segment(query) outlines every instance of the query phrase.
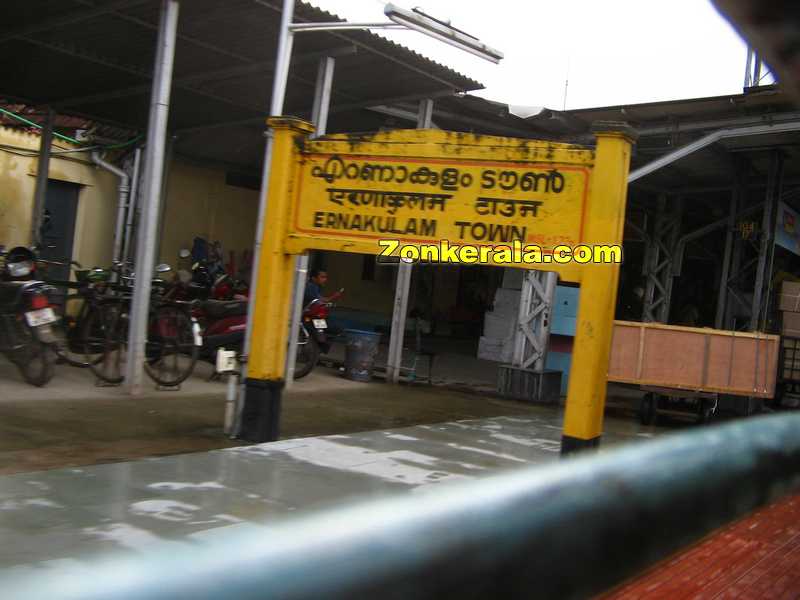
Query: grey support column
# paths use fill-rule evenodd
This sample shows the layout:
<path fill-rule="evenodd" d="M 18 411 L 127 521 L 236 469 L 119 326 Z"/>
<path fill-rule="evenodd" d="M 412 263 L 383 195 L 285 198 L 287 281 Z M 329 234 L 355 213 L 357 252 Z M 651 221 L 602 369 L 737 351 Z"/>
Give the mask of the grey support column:
<path fill-rule="evenodd" d="M 289 333 L 289 344 L 286 361 L 286 372 L 285 377 L 287 390 L 293 385 L 296 357 L 298 336 L 303 308 L 303 300 L 309 264 L 309 257 L 307 253 L 295 258 L 295 287 Z M 325 57 L 320 60 L 312 110 L 312 121 L 316 129 L 314 137 L 326 134 L 335 64 L 335 59 L 331 57 Z"/>
<path fill-rule="evenodd" d="M 398 269 L 387 363 L 387 382 L 398 383 L 401 372 L 404 337 L 413 264 L 400 261 L 398 265 Z M 417 129 L 428 129 L 432 127 L 433 102 L 431 98 L 420 101 L 417 124 Z"/>
<path fill-rule="evenodd" d="M 782 158 L 779 151 L 774 151 L 770 163 L 765 201 L 762 219 L 760 244 L 751 314 L 750 331 L 758 331 L 762 325 L 762 308 L 766 308 L 765 287 L 765 281 L 770 276 L 767 272 L 768 260 L 774 244 L 774 221 L 779 194 L 782 166 Z"/>
<path fill-rule="evenodd" d="M 30 241 L 32 245 L 39 242 L 39 231 L 41 224 L 45 204 L 49 172 L 49 166 L 53 135 L 54 111 L 48 107 L 46 120 L 42 130 L 41 136 L 33 205 L 31 217 Z"/>
<path fill-rule="evenodd" d="M 142 216 L 138 232 L 135 269 L 136 273 L 130 319 L 126 373 L 126 380 L 129 392 L 134 395 L 141 394 L 143 382 L 143 365 L 151 287 L 155 258 L 157 232 L 164 163 L 167 125 L 179 10 L 179 2 L 175 0 L 163 0 L 162 2 L 149 115 L 142 199 Z"/>
<path fill-rule="evenodd" d="M 674 263 L 680 250 L 678 243 L 681 221 L 681 200 L 677 199 L 669 207 L 666 194 L 661 194 L 658 199 L 658 208 L 652 231 L 647 239 L 648 247 L 646 251 L 645 269 L 646 283 L 642 320 L 646 322 L 667 322 L 669 315 L 674 273 Z"/>
<path fill-rule="evenodd" d="M 728 223 L 726 229 L 725 245 L 719 287 L 715 320 L 715 329 L 722 329 L 725 322 L 725 315 L 728 298 L 728 289 L 730 277 L 730 272 L 734 241 L 734 232 L 736 223 L 737 207 L 737 197 L 740 192 L 738 188 L 732 191 L 729 210 Z"/>
<path fill-rule="evenodd" d="M 558 276 L 555 272 L 533 271 L 526 271 L 523 280 L 518 316 L 514 339 L 514 348 L 512 356 L 512 366 L 519 369 L 527 369 L 532 368 L 536 371 L 542 371 L 545 365 L 550 333 L 551 314 L 554 302 Z"/>

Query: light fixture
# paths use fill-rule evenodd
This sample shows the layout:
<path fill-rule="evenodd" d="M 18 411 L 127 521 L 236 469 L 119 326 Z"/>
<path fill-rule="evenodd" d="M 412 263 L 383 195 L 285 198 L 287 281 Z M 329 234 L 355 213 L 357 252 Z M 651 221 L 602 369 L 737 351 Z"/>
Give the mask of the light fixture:
<path fill-rule="evenodd" d="M 488 46 L 475 37 L 453 27 L 449 24 L 435 18 L 416 8 L 412 11 L 398 7 L 390 3 L 385 5 L 384 14 L 393 22 L 420 32 L 494 63 L 499 63 L 503 57 L 502 53 Z"/>

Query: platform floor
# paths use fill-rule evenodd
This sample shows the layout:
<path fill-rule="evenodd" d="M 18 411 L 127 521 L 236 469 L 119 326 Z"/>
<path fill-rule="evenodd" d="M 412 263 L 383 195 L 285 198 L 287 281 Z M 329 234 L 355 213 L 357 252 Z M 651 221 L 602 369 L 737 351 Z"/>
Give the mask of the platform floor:
<path fill-rule="evenodd" d="M 757 600 L 795 600 L 800 598 L 800 495 L 793 495 L 755 512 L 749 516 L 716 532 L 690 548 L 652 567 L 648 572 L 596 600 Z"/>
<path fill-rule="evenodd" d="M 190 543 L 210 530 L 243 522 L 264 523 L 358 499 L 362 501 L 400 493 L 414 493 L 429 487 L 476 478 L 521 466 L 558 460 L 561 430 L 560 415 L 554 411 L 548 416 L 505 416 L 344 435 L 291 439 L 272 443 L 110 464 L 0 476 L 0 567 L 43 565 L 47 561 L 74 560 L 119 548 L 141 553 L 155 539 Z M 604 449 L 623 443 L 647 441 L 654 433 L 608 433 L 605 438 Z"/>

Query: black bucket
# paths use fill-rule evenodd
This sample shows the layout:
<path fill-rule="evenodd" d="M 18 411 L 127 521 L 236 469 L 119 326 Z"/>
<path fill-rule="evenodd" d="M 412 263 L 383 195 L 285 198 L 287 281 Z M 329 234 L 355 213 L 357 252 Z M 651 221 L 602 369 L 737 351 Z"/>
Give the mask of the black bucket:
<path fill-rule="evenodd" d="M 345 376 L 350 380 L 367 382 L 371 380 L 376 355 L 381 337 L 381 333 L 350 329 L 345 329 L 346 340 L 345 367 Z"/>

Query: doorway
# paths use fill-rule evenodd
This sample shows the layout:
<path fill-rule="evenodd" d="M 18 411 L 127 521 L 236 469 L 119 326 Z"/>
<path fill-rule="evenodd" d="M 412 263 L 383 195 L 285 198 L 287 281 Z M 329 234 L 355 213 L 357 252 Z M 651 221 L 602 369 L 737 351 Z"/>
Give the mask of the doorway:
<path fill-rule="evenodd" d="M 42 220 L 40 257 L 44 259 L 68 263 L 63 266 L 57 265 L 50 265 L 48 269 L 48 279 L 63 280 L 68 280 L 70 275 L 69 263 L 72 259 L 75 229 L 80 185 L 56 180 L 48 180 L 44 211 Z"/>

